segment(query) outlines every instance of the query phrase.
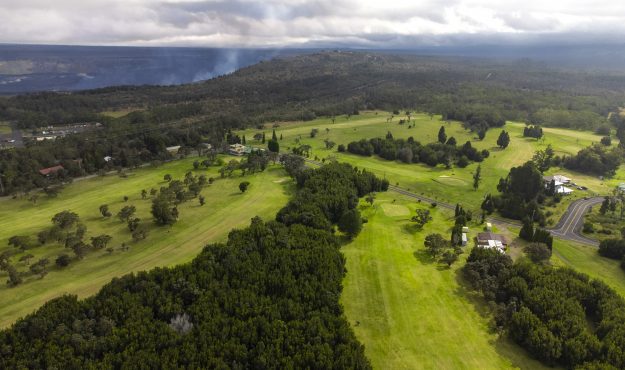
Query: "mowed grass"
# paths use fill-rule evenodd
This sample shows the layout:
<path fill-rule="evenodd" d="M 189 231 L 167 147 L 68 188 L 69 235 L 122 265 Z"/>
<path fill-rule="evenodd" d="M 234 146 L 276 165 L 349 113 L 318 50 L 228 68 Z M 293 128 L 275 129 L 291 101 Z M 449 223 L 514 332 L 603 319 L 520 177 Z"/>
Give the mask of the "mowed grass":
<path fill-rule="evenodd" d="M 625 297 L 625 273 L 620 266 L 620 261 L 605 258 L 599 255 L 596 247 L 587 246 L 567 241 L 555 239 L 553 248 L 554 252 L 551 260 L 554 265 L 571 267 L 596 279 L 601 280 L 617 291 L 621 296 Z"/>
<path fill-rule="evenodd" d="M 501 369 L 518 367 L 532 369 L 544 368 L 538 362 L 528 358 L 521 348 L 489 331 L 487 310 L 482 300 L 467 292 L 459 275 L 459 270 L 466 260 L 468 250 L 451 269 L 432 261 L 425 252 L 423 242 L 426 235 L 435 231 L 448 236 L 453 214 L 439 209 L 432 209 L 433 220 L 421 231 L 417 231 L 409 220 L 416 208 L 422 206 L 395 193 L 384 193 L 379 195 L 373 206 L 361 205 L 362 214 L 369 219 L 359 236 L 352 242 L 341 249 L 347 260 L 347 274 L 341 299 L 346 315 L 358 338 L 365 346 L 366 354 L 375 369 Z M 399 209 L 407 209 L 411 213 L 398 212 Z"/>
<path fill-rule="evenodd" d="M 124 109 L 105 111 L 104 111 L 99 114 L 113 118 L 119 118 L 127 115 L 132 112 L 136 111 L 140 111 L 144 109 L 138 108 L 126 108 Z"/>
<path fill-rule="evenodd" d="M 485 193 L 497 193 L 496 186 L 500 178 L 505 177 L 511 168 L 522 164 L 531 158 L 535 151 L 546 148 L 550 143 L 558 155 L 574 155 L 581 149 L 599 141 L 601 137 L 591 132 L 549 128 L 544 128 L 545 140 L 539 140 L 522 137 L 524 124 L 508 122 L 503 129 L 510 133 L 511 143 L 504 151 L 497 147 L 496 142 L 501 129 L 495 128 L 489 130 L 484 141 L 477 140 L 474 133 L 464 129 L 459 122 L 446 123 L 437 116 L 414 114 L 411 120 L 416 126 L 409 129 L 407 124 L 399 125 L 400 116 L 387 123 L 390 114 L 386 112 L 364 112 L 348 119 L 345 115 L 337 117 L 334 124 L 330 119 L 320 119 L 308 122 L 279 123 L 280 127 L 275 128 L 278 137 L 284 137 L 280 142 L 282 152 L 289 151 L 296 143 L 312 145 L 312 158 L 333 158 L 369 170 L 401 187 L 438 200 L 450 203 L 462 203 L 466 208 L 478 210 Z M 423 144 L 434 142 L 441 126 L 445 126 L 447 137 L 454 136 L 460 146 L 469 140 L 478 149 L 488 149 L 491 154 L 482 164 L 482 181 L 477 192 L 473 190 L 473 174 L 478 164 L 474 163 L 465 168 L 447 169 L 440 165 L 433 168 L 423 164 L 405 164 L 398 161 L 386 161 L 375 156 L 367 157 L 337 152 L 337 147 L 326 150 L 324 140 L 346 145 L 352 141 L 384 136 L 390 131 L 394 138 L 407 138 L 411 136 Z M 570 176 L 577 184 L 588 186 L 589 191 L 577 191 L 553 210 L 555 223 L 571 200 L 595 194 L 606 194 L 619 182 L 625 181 L 625 171 L 622 167 L 613 179 L 602 181 L 595 177 L 556 168 L 547 173 L 560 173 Z M 239 133 L 245 135 L 248 145 L 264 146 L 253 138 L 254 134 L 264 131 L 270 139 L 272 126 L 267 124 L 265 130 L 251 129 Z M 313 128 L 320 130 L 315 138 L 310 138 L 310 133 Z"/>
<path fill-rule="evenodd" d="M 12 129 L 9 123 L 8 122 L 0 121 L 0 134 L 11 134 L 12 130 Z"/>
<path fill-rule="evenodd" d="M 157 168 L 144 168 L 132 172 L 125 178 L 113 175 L 76 182 L 66 187 L 56 199 L 41 197 L 36 206 L 24 199 L 15 200 L 5 199 L 0 201 L 0 250 L 6 247 L 8 238 L 14 235 L 31 235 L 35 237 L 37 232 L 51 226 L 51 218 L 56 213 L 65 210 L 76 212 L 88 227 L 87 238 L 104 233 L 114 236 L 109 246 L 116 248 L 112 255 L 103 250 L 90 252 L 83 260 L 75 261 L 63 270 L 54 267 L 54 260 L 60 253 L 74 254 L 60 245 L 47 245 L 26 251 L 36 256 L 31 263 L 42 257 L 51 258 L 50 273 L 42 279 L 30 276 L 20 287 L 8 288 L 6 284 L 0 284 L 0 327 L 6 327 L 18 318 L 35 310 L 48 300 L 66 293 L 85 297 L 94 293 L 114 277 L 159 266 L 170 266 L 190 261 L 207 243 L 223 241 L 232 228 L 246 226 L 251 218 L 258 215 L 266 219 L 273 219 L 276 213 L 286 202 L 291 191 L 292 183 L 282 168 L 270 167 L 264 172 L 243 178 L 237 175 L 229 179 L 219 179 L 218 167 L 193 172 L 197 175 L 204 174 L 217 179 L 215 183 L 203 189 L 202 194 L 206 199 L 206 204 L 200 208 L 197 198 L 181 204 L 179 221 L 171 227 L 161 227 L 154 225 L 150 214 L 151 199 L 142 200 L 140 195 L 141 189 L 159 188 L 164 185 L 163 176 L 168 173 L 181 180 L 187 171 L 191 170 L 194 157 L 169 163 Z M 125 205 L 137 206 L 137 215 L 149 228 L 149 234 L 146 240 L 134 243 L 126 226 L 114 215 Z M 108 204 L 114 216 L 104 220 L 97 209 L 101 204 Z M 11 259 L 18 270 L 27 270 L 28 266 L 19 261 L 20 253 Z M 237 185 L 243 180 L 251 182 L 249 190 L 242 194 Z M 129 251 L 119 251 L 122 242 L 131 247 Z M 3 283 L 6 279 L 6 273 L 1 272 L 0 279 Z M 123 195 L 130 196 L 128 202 L 123 201 Z"/>

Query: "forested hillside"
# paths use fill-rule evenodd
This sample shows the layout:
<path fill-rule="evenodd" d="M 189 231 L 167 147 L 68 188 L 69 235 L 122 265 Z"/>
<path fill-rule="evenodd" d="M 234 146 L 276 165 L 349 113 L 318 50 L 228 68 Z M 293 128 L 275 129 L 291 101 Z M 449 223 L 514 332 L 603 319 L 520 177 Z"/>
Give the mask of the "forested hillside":
<path fill-rule="evenodd" d="M 507 120 L 516 120 L 549 126 L 595 129 L 608 134 L 616 127 L 606 118 L 621 106 L 625 98 L 625 76 L 584 73 L 552 69 L 527 62 L 504 63 L 473 59 L 434 58 L 351 52 L 325 52 L 280 58 L 245 68 L 231 74 L 200 83 L 176 86 L 115 87 L 74 93 L 42 93 L 0 99 L 0 121 L 12 121 L 25 130 L 52 124 L 97 121 L 104 125 L 101 129 L 73 137 L 29 144 L 26 148 L 0 152 L 0 172 L 3 176 L 5 194 L 48 186 L 51 179 L 41 179 L 37 170 L 62 163 L 68 170 L 60 176 L 72 177 L 168 157 L 164 147 L 172 144 L 194 149 L 202 142 L 209 141 L 218 146 L 227 131 L 279 120 L 311 120 L 318 116 L 353 115 L 364 109 L 380 109 L 398 112 L 414 110 L 442 114 L 444 118 L 461 121 L 472 130 L 483 134 L 489 127 L 500 126 Z M 102 112 L 120 110 L 131 112 L 118 118 L 109 117 Z M 104 156 L 112 156 L 113 162 L 105 164 Z M 79 159 L 82 166 L 71 165 Z"/>
<path fill-rule="evenodd" d="M 92 298 L 80 301 L 71 295 L 52 300 L 35 313 L 17 322 L 11 329 L 0 332 L 0 368 L 50 368 L 77 369 L 97 367 L 112 368 L 318 368 L 359 369 L 371 367 L 343 315 L 339 300 L 345 268 L 339 248 L 343 239 L 329 229 L 336 221 L 347 236 L 359 232 L 360 216 L 357 209 L 358 198 L 373 191 L 385 191 L 389 183 L 345 164 L 334 163 L 317 170 L 304 169 L 302 158 L 293 158 L 286 167 L 297 180 L 299 189 L 293 200 L 281 211 L 277 221 L 264 221 L 255 217 L 248 228 L 231 231 L 227 243 L 207 246 L 190 264 L 170 268 L 163 268 L 115 279 Z"/>

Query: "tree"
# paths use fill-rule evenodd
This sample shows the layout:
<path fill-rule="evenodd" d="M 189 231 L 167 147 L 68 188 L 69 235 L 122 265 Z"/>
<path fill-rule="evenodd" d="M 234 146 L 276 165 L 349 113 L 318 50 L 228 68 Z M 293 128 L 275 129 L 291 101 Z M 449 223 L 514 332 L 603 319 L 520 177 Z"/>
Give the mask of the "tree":
<path fill-rule="evenodd" d="M 279 142 L 276 140 L 273 139 L 268 141 L 268 149 L 270 152 L 279 153 Z"/>
<path fill-rule="evenodd" d="M 444 239 L 442 235 L 437 233 L 433 233 L 426 236 L 424 241 L 424 245 L 428 253 L 434 258 L 435 258 L 442 253 L 444 249 L 449 247 L 449 242 Z"/>
<path fill-rule="evenodd" d="M 246 145 L 246 138 L 244 134 L 242 137 L 242 145 Z"/>
<path fill-rule="evenodd" d="M 61 254 L 56 258 L 55 263 L 58 267 L 64 267 L 68 266 L 71 261 L 71 257 L 69 255 L 65 254 Z"/>
<path fill-rule="evenodd" d="M 364 200 L 372 206 L 375 200 L 375 193 L 371 192 L 373 193 L 369 193 Z"/>
<path fill-rule="evenodd" d="M 445 127 L 443 126 L 441 126 L 438 133 L 438 141 L 442 144 L 444 144 L 447 140 L 447 136 L 445 132 Z"/>
<path fill-rule="evenodd" d="M 138 218 L 129 218 L 127 222 L 127 226 L 130 232 L 132 232 L 136 231 L 140 224 L 140 219 Z"/>
<path fill-rule="evenodd" d="M 524 248 L 525 253 L 534 263 L 542 263 L 547 261 L 550 259 L 552 252 L 550 248 L 546 244 L 542 243 L 531 243 Z"/>
<path fill-rule="evenodd" d="M 432 220 L 432 218 L 430 215 L 430 211 L 426 209 L 417 209 L 416 212 L 415 216 L 411 217 L 411 221 L 415 223 L 418 229 L 422 229 L 424 225 L 428 222 Z"/>
<path fill-rule="evenodd" d="M 482 127 L 477 130 L 478 138 L 479 140 L 483 140 L 485 137 L 487 130 L 485 127 Z"/>
<path fill-rule="evenodd" d="M 477 190 L 481 181 L 481 165 L 478 165 L 475 172 L 473 176 L 473 186 L 474 190 Z"/>
<path fill-rule="evenodd" d="M 239 184 L 239 189 L 243 194 L 247 190 L 250 184 L 250 182 L 246 181 L 244 181 Z"/>
<path fill-rule="evenodd" d="M 443 252 L 443 254 L 440 260 L 444 263 L 449 267 L 455 262 L 458 260 L 458 255 L 455 250 L 449 249 L 448 249 Z"/>
<path fill-rule="evenodd" d="M 193 163 L 193 166 L 194 170 L 198 170 L 200 166 L 200 162 L 197 160 L 196 159 Z"/>
<path fill-rule="evenodd" d="M 14 287 L 22 283 L 23 279 L 21 278 L 20 273 L 16 270 L 14 266 L 7 264 L 4 269 L 8 274 L 9 279 L 7 281 L 7 285 L 11 286 L 9 287 Z"/>
<path fill-rule="evenodd" d="M 330 150 L 336 145 L 335 142 L 331 141 L 327 139 L 324 140 L 324 141 L 326 149 Z"/>
<path fill-rule="evenodd" d="M 63 211 L 54 215 L 52 219 L 53 224 L 59 226 L 62 230 L 66 230 L 72 227 L 79 221 L 79 217 L 76 213 L 69 211 Z"/>
<path fill-rule="evenodd" d="M 29 253 L 24 255 L 18 260 L 21 262 L 25 262 L 26 265 L 28 265 L 30 260 L 35 256 Z"/>
<path fill-rule="evenodd" d="M 272 136 L 272 141 L 276 141 L 277 143 L 277 137 L 275 129 L 273 129 Z"/>
<path fill-rule="evenodd" d="M 91 244 L 92 244 L 94 248 L 100 249 L 105 248 L 112 238 L 110 235 L 102 234 L 95 237 L 91 237 Z"/>
<path fill-rule="evenodd" d="M 355 237 L 361 231 L 362 227 L 362 219 L 360 214 L 358 210 L 353 209 L 345 212 L 340 218 L 338 223 L 338 227 L 340 231 L 345 233 L 351 238 Z"/>
<path fill-rule="evenodd" d="M 124 197 L 123 195 L 123 201 L 126 202 L 129 200 L 129 197 L 125 195 Z"/>
<path fill-rule="evenodd" d="M 610 146 L 612 145 L 612 141 L 610 136 L 604 136 L 606 137 L 602 137 L 600 141 L 602 145 L 606 146 Z"/>
<path fill-rule="evenodd" d="M 142 189 L 141 192 L 141 197 L 142 199 L 146 199 L 147 198 L 147 194 L 148 194 L 146 190 L 144 189 Z"/>
<path fill-rule="evenodd" d="M 601 215 L 605 215 L 608 211 L 610 208 L 610 197 L 606 196 L 600 207 L 599 211 Z"/>
<path fill-rule="evenodd" d="M 527 241 L 533 241 L 534 237 L 534 226 L 533 222 L 529 217 L 525 217 L 523 220 L 523 225 L 519 233 L 519 237 Z"/>
<path fill-rule="evenodd" d="M 151 211 L 153 217 L 156 223 L 160 225 L 173 225 L 177 221 L 177 217 L 174 216 L 171 205 L 168 199 L 164 195 L 160 195 L 153 199 Z"/>
<path fill-rule="evenodd" d="M 506 149 L 510 142 L 510 138 L 509 133 L 504 130 L 502 130 L 497 140 L 497 145 L 502 149 Z"/>
<path fill-rule="evenodd" d="M 120 221 L 125 222 L 127 221 L 135 214 L 136 210 L 135 206 L 131 205 L 127 206 L 125 206 L 119 211 L 117 215 L 120 220 Z"/>
<path fill-rule="evenodd" d="M 163 181 L 170 182 L 172 180 L 172 176 L 169 174 L 165 174 L 163 178 L 165 180 Z"/>
<path fill-rule="evenodd" d="M 446 145 L 452 146 L 456 146 L 457 145 L 457 141 L 456 140 L 453 136 L 451 137 L 447 140 Z"/>
<path fill-rule="evenodd" d="M 200 195 L 198 199 L 199 201 L 200 206 L 203 206 L 205 203 L 205 197 Z"/>
<path fill-rule="evenodd" d="M 135 242 L 146 239 L 148 235 L 148 233 L 146 229 L 141 227 L 132 232 L 132 237 Z"/>
<path fill-rule="evenodd" d="M 265 143 L 266 139 L 265 137 L 265 133 L 263 131 L 262 136 L 262 138 L 261 143 Z"/>

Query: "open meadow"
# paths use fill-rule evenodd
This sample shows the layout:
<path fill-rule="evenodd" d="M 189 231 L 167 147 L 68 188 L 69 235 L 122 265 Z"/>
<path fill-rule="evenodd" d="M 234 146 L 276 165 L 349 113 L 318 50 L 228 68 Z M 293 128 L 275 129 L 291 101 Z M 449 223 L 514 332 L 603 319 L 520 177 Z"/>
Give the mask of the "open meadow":
<path fill-rule="evenodd" d="M 581 149 L 599 141 L 602 137 L 591 132 L 552 128 L 544 128 L 544 139 L 523 138 L 524 124 L 509 122 L 502 128 L 493 128 L 488 131 L 484 140 L 478 140 L 476 134 L 464 129 L 459 122 L 443 122 L 439 116 L 432 116 L 417 112 L 410 117 L 415 126 L 409 129 L 407 124 L 400 125 L 398 120 L 406 118 L 397 116 L 389 122 L 390 113 L 386 112 L 363 112 L 355 117 L 338 116 L 333 124 L 331 119 L 324 118 L 306 122 L 291 122 L 281 123 L 275 128 L 277 136 L 283 139 L 279 141 L 281 152 L 289 151 L 293 146 L 306 144 L 311 146 L 311 157 L 322 159 L 332 158 L 369 170 L 401 187 L 447 203 L 460 203 L 469 208 L 477 211 L 486 193 L 497 193 L 496 187 L 499 179 L 507 175 L 511 167 L 520 165 L 532 158 L 535 151 L 545 149 L 550 143 L 557 155 L 574 155 Z M 482 161 L 482 181 L 478 191 L 473 191 L 472 176 L 478 164 L 473 162 L 465 168 L 430 167 L 424 164 L 406 164 L 399 161 L 387 161 L 376 156 L 368 157 L 337 151 L 337 146 L 362 139 L 383 138 L 389 131 L 395 139 L 412 137 L 423 144 L 435 142 L 441 125 L 445 127 L 447 137 L 454 137 L 460 145 L 470 140 L 474 148 L 490 150 L 490 157 Z M 622 166 L 615 177 L 604 181 L 595 177 L 559 168 L 552 168 L 545 174 L 563 174 L 569 176 L 579 185 L 587 186 L 589 191 L 576 191 L 562 202 L 549 210 L 554 214 L 551 218 L 554 225 L 572 200 L 596 194 L 607 194 L 620 182 L 625 181 L 625 167 Z M 249 129 L 238 133 L 246 136 L 248 145 L 265 146 L 253 138 L 255 134 L 265 131 L 267 138 L 271 138 L 272 125 L 267 124 L 265 130 Z M 510 145 L 503 150 L 496 146 L 497 138 L 502 129 L 509 132 L 511 139 Z M 331 149 L 326 149 L 325 140 L 333 141 L 336 145 Z M 311 129 L 318 129 L 317 137 L 311 138 Z"/>
<path fill-rule="evenodd" d="M 365 351 L 374 368 L 401 369 L 465 369 L 544 368 L 540 363 L 529 358 L 521 348 L 489 331 L 489 315 L 483 301 L 464 287 L 459 270 L 468 256 L 469 246 L 451 268 L 431 260 L 422 243 L 426 235 L 437 232 L 448 237 L 454 213 L 439 208 L 431 209 L 433 220 L 418 232 L 410 219 L 416 208 L 426 207 L 396 193 L 379 193 L 373 206 L 361 204 L 361 210 L 368 221 L 356 239 L 341 249 L 347 260 L 347 274 L 341 299 L 346 315 L 358 338 L 365 346 Z M 471 225 L 471 236 L 475 236 L 478 228 Z"/>
<path fill-rule="evenodd" d="M 170 162 L 158 167 L 148 167 L 127 172 L 126 176 L 112 175 L 77 181 L 65 187 L 56 198 L 39 197 L 36 204 L 27 200 L 28 196 L 18 199 L 0 199 L 0 251 L 8 249 L 7 241 L 13 235 L 30 235 L 36 242 L 36 233 L 50 227 L 52 215 L 65 210 L 76 212 L 87 227 L 86 239 L 104 233 L 113 237 L 108 246 L 115 248 L 112 253 L 102 250 L 91 251 L 84 258 L 61 269 L 54 265 L 54 261 L 61 252 L 73 256 L 72 251 L 55 243 L 29 249 L 12 257 L 15 267 L 21 271 L 28 271 L 26 262 L 18 262 L 20 256 L 30 252 L 33 256 L 31 264 L 40 258 L 50 258 L 49 274 L 42 279 L 37 276 L 27 277 L 22 285 L 12 288 L 0 283 L 0 327 L 6 327 L 18 318 L 35 310 L 48 300 L 66 293 L 85 297 L 94 293 L 114 277 L 159 266 L 170 266 L 190 261 L 207 243 L 224 241 L 230 229 L 247 225 L 251 218 L 258 215 L 266 219 L 273 219 L 276 213 L 286 202 L 291 191 L 291 181 L 282 168 L 273 166 L 261 173 L 244 177 L 251 183 L 248 192 L 240 193 L 238 183 L 245 180 L 237 174 L 231 178 L 219 179 L 218 166 L 192 171 L 197 175 L 204 174 L 217 180 L 212 185 L 208 185 L 201 191 L 207 202 L 202 207 L 196 198 L 179 205 L 180 218 L 172 227 L 154 225 L 150 214 L 151 198 L 142 199 L 141 190 L 158 189 L 166 184 L 162 178 L 168 173 L 175 179 L 182 179 L 185 173 L 192 170 L 195 157 Z M 137 209 L 137 215 L 148 228 L 148 235 L 145 240 L 134 242 L 126 225 L 115 216 L 124 205 L 134 205 Z M 101 204 L 108 204 L 113 216 L 107 219 L 102 217 L 98 209 Z M 130 248 L 126 252 L 119 249 L 123 242 Z M 6 280 L 6 272 L 1 272 L 0 280 Z M 126 203 L 123 199 L 124 195 L 130 197 Z"/>

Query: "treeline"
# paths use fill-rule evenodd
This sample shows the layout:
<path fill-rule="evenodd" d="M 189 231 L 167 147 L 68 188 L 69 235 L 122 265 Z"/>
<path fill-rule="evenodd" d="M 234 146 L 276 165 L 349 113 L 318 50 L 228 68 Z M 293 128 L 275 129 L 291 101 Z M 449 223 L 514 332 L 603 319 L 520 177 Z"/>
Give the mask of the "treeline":
<path fill-rule="evenodd" d="M 539 119 L 532 118 L 536 112 L 546 108 L 569 112 L 573 118 L 588 111 L 595 116 L 605 117 L 622 103 L 624 78 L 527 68 L 517 64 L 471 63 L 442 58 L 434 59 L 415 56 L 340 52 L 324 52 L 278 59 L 239 70 L 232 74 L 201 83 L 177 86 L 116 87 L 72 93 L 46 93 L 0 98 L 0 121 L 16 121 L 20 127 L 42 127 L 52 124 L 100 121 L 105 129 L 54 142 L 33 143 L 27 148 L 16 150 L 17 154 L 0 154 L 0 174 L 10 177 L 4 194 L 45 186 L 44 181 L 36 176 L 37 169 L 81 158 L 87 165 L 86 174 L 106 167 L 101 158 L 107 155 L 126 163 L 143 162 L 160 158 L 153 150 L 161 145 L 149 141 L 153 133 L 163 134 L 166 145 L 195 146 L 194 133 L 216 140 L 223 137 L 225 129 L 238 129 L 276 121 L 307 120 L 344 114 L 350 115 L 368 109 L 397 110 L 398 107 L 443 115 L 447 119 L 458 119 L 482 138 L 487 127 L 497 127 L 507 120 L 525 121 L 546 126 L 563 124 L 544 115 Z M 103 110 L 138 109 L 123 117 L 115 119 L 102 115 Z M 599 125 L 609 130 L 617 123 L 605 121 Z M 599 124 L 588 120 L 588 125 Z"/>
<path fill-rule="evenodd" d="M 297 179 L 297 194 L 279 214 L 277 220 L 267 222 L 255 217 L 248 228 L 230 231 L 227 243 L 208 245 L 191 263 L 171 268 L 160 268 L 115 279 L 93 297 L 80 301 L 74 296 L 66 296 L 49 301 L 40 309 L 0 333 L 1 368 L 181 368 L 321 368 L 366 369 L 370 366 L 343 313 L 339 300 L 345 268 L 344 258 L 339 250 L 341 238 L 333 234 L 331 225 L 357 210 L 358 196 L 371 191 L 382 191 L 385 183 L 372 175 L 345 164 L 331 163 L 317 170 L 303 169 L 301 158 L 286 157 L 290 171 Z"/>
<path fill-rule="evenodd" d="M 601 369 L 625 368 L 625 301 L 607 285 L 569 268 L 558 268 L 521 261 L 513 263 L 510 257 L 493 250 L 478 247 L 473 249 L 463 270 L 464 275 L 473 287 L 480 292 L 494 307 L 494 324 L 536 358 L 550 366 L 559 365 L 568 368 Z"/>
<path fill-rule="evenodd" d="M 385 139 L 377 138 L 367 140 L 363 139 L 359 141 L 350 142 L 347 146 L 347 151 L 351 153 L 366 156 L 370 156 L 375 154 L 387 160 L 399 160 L 405 163 L 424 163 L 430 166 L 434 166 L 442 164 L 449 168 L 453 165 L 460 167 L 465 167 L 472 161 L 477 162 L 481 162 L 490 155 L 488 150 L 479 150 L 473 147 L 470 141 L 460 146 L 456 145 L 455 138 L 451 137 L 443 142 L 431 143 L 424 145 L 410 137 L 406 140 L 400 139 L 394 139 L 389 133 Z"/>
<path fill-rule="evenodd" d="M 616 147 L 608 150 L 604 145 L 595 144 L 595 145 L 580 150 L 575 156 L 565 157 L 562 160 L 562 165 L 566 168 L 585 173 L 606 176 L 613 176 L 616 172 L 621 163 L 623 163 L 625 156 L 625 149 L 622 147 Z"/>

